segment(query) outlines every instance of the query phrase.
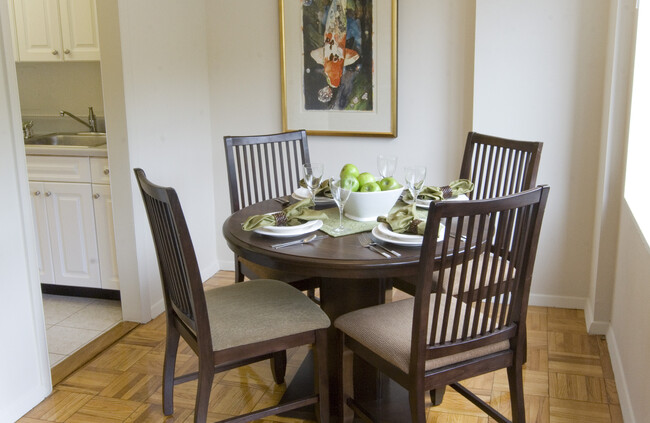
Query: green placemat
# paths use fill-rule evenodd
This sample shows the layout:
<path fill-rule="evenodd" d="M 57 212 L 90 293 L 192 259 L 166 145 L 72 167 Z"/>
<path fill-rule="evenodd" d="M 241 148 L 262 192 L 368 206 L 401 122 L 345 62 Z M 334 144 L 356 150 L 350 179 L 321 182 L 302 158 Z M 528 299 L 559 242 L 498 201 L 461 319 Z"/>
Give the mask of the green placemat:
<path fill-rule="evenodd" d="M 374 227 L 378 225 L 378 221 L 369 221 L 363 222 L 350 219 L 343 215 L 343 225 L 345 230 L 340 233 L 334 233 L 333 230 L 339 226 L 339 212 L 338 207 L 331 208 L 320 210 L 323 212 L 329 217 L 323 221 L 323 226 L 319 229 L 322 231 L 333 237 L 338 237 L 358 233 L 371 231 Z M 428 210 L 419 208 L 416 211 L 416 215 L 421 219 L 426 219 Z M 399 200 L 389 213 L 393 212 L 397 209 L 406 205 Z"/>

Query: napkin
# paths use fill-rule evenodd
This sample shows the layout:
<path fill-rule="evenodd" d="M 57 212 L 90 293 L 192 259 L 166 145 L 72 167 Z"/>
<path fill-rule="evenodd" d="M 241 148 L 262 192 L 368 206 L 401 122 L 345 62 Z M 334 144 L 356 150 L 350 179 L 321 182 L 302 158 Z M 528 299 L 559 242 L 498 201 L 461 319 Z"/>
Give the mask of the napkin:
<path fill-rule="evenodd" d="M 426 224 L 426 220 L 419 219 L 415 217 L 415 202 L 413 204 L 398 208 L 398 209 L 386 216 L 378 216 L 377 221 L 386 223 L 393 232 L 420 235 L 424 235 Z"/>
<path fill-rule="evenodd" d="M 438 187 L 434 186 L 427 186 L 422 189 L 418 195 L 418 199 L 438 201 L 441 200 L 446 199 L 471 192 L 474 188 L 474 184 L 470 180 L 464 179 L 451 181 L 447 186 Z M 403 197 L 407 200 L 411 200 L 412 198 L 410 192 L 406 192 Z"/>
<path fill-rule="evenodd" d="M 321 197 L 332 198 L 331 190 L 329 185 L 330 181 L 329 179 L 324 179 L 321 183 L 318 188 L 316 188 L 315 192 L 315 196 L 317 197 Z M 306 188 L 308 187 L 302 178 L 299 183 L 301 187 Z"/>
<path fill-rule="evenodd" d="M 319 220 L 324 220 L 328 218 L 324 212 L 310 209 L 314 204 L 312 200 L 308 198 L 295 203 L 276 213 L 261 215 L 255 215 L 248 218 L 242 225 L 242 230 L 249 231 L 259 228 L 269 226 L 294 226 L 302 224 L 306 221 Z"/>

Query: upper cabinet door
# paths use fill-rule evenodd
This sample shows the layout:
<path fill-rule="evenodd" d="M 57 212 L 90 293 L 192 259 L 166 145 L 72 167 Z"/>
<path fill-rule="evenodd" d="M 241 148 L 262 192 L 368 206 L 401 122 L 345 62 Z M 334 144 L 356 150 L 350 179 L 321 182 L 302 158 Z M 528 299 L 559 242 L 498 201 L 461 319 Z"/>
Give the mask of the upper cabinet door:
<path fill-rule="evenodd" d="M 96 61 L 100 60 L 97 24 L 97 16 L 95 0 L 14 0 L 15 28 L 20 61 L 37 61 L 41 62 L 58 61 Z"/>
<path fill-rule="evenodd" d="M 16 33 L 19 51 L 20 61 L 63 61 L 63 56 L 58 4 L 58 0 L 14 0 L 16 23 Z"/>
<path fill-rule="evenodd" d="M 60 9 L 61 31 L 64 49 L 63 50 L 63 56 L 65 61 L 75 60 L 76 61 L 85 61 L 100 60 L 99 51 L 99 40 L 97 28 L 97 13 L 95 0 L 60 0 Z"/>

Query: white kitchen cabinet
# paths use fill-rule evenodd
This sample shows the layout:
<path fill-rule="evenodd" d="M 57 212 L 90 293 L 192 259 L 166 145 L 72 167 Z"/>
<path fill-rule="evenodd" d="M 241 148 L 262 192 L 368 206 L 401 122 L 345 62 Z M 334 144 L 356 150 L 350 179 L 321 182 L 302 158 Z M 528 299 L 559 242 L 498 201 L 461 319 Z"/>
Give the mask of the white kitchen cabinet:
<path fill-rule="evenodd" d="M 119 290 L 112 213 L 112 206 L 109 181 L 108 160 L 104 158 L 53 156 L 27 156 L 27 165 L 33 204 L 35 225 L 39 243 L 39 265 L 42 283 L 71 286 Z"/>
<path fill-rule="evenodd" d="M 32 206 L 34 225 L 38 241 L 38 259 L 40 279 L 41 283 L 54 284 L 55 280 L 51 253 L 49 229 L 47 219 L 46 200 L 43 182 L 30 182 L 29 185 L 32 202 Z"/>
<path fill-rule="evenodd" d="M 99 61 L 99 45 L 97 25 L 97 14 L 95 0 L 8 0 L 13 3 L 15 22 L 15 33 L 18 49 L 18 60 L 22 62 L 35 61 L 41 62 L 78 61 Z"/>
<path fill-rule="evenodd" d="M 91 170 L 92 190 L 94 207 L 95 225 L 100 266 L 101 282 L 102 289 L 119 289 L 119 281 L 117 265 L 112 206 L 112 200 L 109 182 L 109 177 L 108 160 L 101 158 L 91 158 Z"/>
<path fill-rule="evenodd" d="M 46 199 L 46 205 L 55 279 L 55 283 L 61 285 L 101 288 L 99 265 L 92 193 L 90 184 L 74 183 L 52 183 L 44 183 Z"/>

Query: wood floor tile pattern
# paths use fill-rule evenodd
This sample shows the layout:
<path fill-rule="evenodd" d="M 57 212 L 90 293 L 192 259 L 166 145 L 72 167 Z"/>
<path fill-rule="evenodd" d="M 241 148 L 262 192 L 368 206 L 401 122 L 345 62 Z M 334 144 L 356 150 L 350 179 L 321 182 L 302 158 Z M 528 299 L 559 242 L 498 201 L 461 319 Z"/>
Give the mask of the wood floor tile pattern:
<path fill-rule="evenodd" d="M 139 326 L 85 365 L 55 386 L 52 394 L 19 420 L 20 423 L 64 422 L 69 423 L 164 422 L 192 423 L 196 381 L 175 386 L 174 398 L 175 414 L 166 418 L 162 413 L 162 363 L 164 351 L 165 322 L 162 315 L 147 324 Z M 582 310 L 529 307 L 528 322 L 528 360 L 523 372 L 527 422 L 623 422 L 605 337 L 587 335 Z M 268 362 L 262 362 L 216 375 L 210 398 L 208 420 L 215 421 L 275 404 L 283 394 L 285 385 L 274 385 Z M 430 408 L 427 415 L 427 423 L 487 423 L 493 421 L 460 395 L 448 388 L 442 405 Z M 507 378 L 505 369 L 467 380 L 464 384 L 507 416 L 511 416 Z M 177 372 L 197 371 L 197 360 L 190 348 L 182 342 L 177 359 Z M 290 382 L 307 352 L 306 347 L 290 350 L 286 379 Z M 206 289 L 233 283 L 234 273 L 222 271 L 206 282 Z M 294 419 L 270 417 L 269 422 L 300 422 Z M 401 299 L 405 294 L 393 291 L 393 301 Z"/>

